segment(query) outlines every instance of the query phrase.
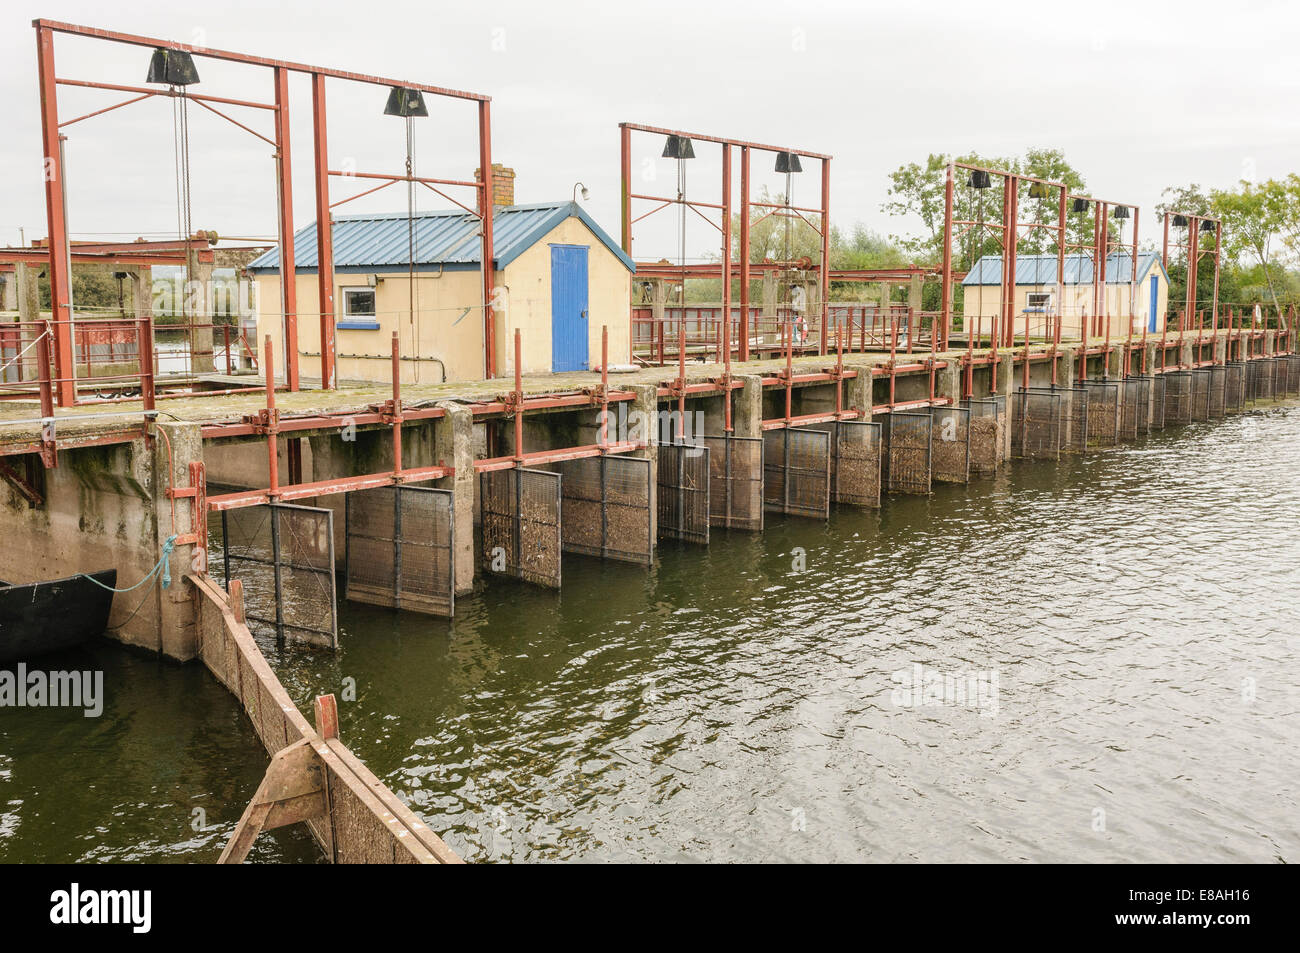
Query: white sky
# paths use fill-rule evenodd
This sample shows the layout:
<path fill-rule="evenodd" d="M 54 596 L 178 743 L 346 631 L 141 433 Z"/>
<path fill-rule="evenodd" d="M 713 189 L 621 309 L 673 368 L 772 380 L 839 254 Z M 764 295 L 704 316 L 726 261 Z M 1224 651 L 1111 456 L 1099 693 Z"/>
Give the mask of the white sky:
<path fill-rule="evenodd" d="M 592 190 L 588 208 L 609 233 L 618 236 L 619 120 L 711 133 L 832 153 L 832 221 L 847 230 L 858 221 L 886 235 L 915 228 L 881 213 L 890 170 L 933 152 L 1015 155 L 1032 146 L 1061 148 L 1100 197 L 1142 206 L 1145 240 L 1158 239 L 1154 206 L 1166 184 L 1228 187 L 1244 176 L 1262 179 L 1293 172 L 1300 131 L 1295 48 L 1300 35 L 1300 5 L 1282 2 L 1052 3 L 679 3 L 631 4 L 552 2 L 407 3 L 133 2 L 127 10 L 100 2 L 7 0 L 0 15 L 0 92 L 7 107 L 0 159 L 0 245 L 45 236 L 33 17 L 42 17 L 480 92 L 493 96 L 493 158 L 518 170 L 517 202 L 566 199 L 579 179 Z M 115 233 L 162 237 L 176 232 L 171 109 L 166 100 L 152 100 L 68 127 L 70 227 L 75 237 Z M 269 145 L 191 106 L 194 225 L 228 235 L 273 237 L 275 191 Z M 362 171 L 399 171 L 403 154 L 402 121 L 381 115 L 385 91 L 330 84 L 330 157 L 333 168 L 351 160 Z M 424 175 L 470 178 L 477 163 L 474 108 L 469 103 L 430 104 L 432 116 L 418 125 L 418 170 Z M 59 77 L 143 85 L 148 50 L 60 38 L 56 46 Z M 296 225 L 313 220 L 309 87 L 296 77 L 292 102 Z M 270 101 L 270 72 L 198 61 L 204 93 Z M 63 120 L 126 98 L 124 94 L 62 88 L 59 114 Z M 692 196 L 716 201 L 717 161 L 699 148 L 701 159 L 690 167 Z M 676 254 L 670 218 L 638 243 L 637 258 Z M 395 188 L 337 211 L 404 210 L 405 195 Z M 705 255 L 717 233 L 698 220 L 689 233 L 691 258 Z M 810 171 L 795 186 L 795 204 L 816 205 L 817 183 Z M 270 125 L 258 111 L 230 109 L 229 113 L 268 134 Z M 661 160 L 653 191 L 672 191 L 672 166 Z M 761 158 L 756 185 L 780 186 Z M 657 156 L 661 143 L 644 139 L 637 156 Z M 336 182 L 335 199 L 351 193 Z M 426 192 L 420 206 L 439 204 Z"/>

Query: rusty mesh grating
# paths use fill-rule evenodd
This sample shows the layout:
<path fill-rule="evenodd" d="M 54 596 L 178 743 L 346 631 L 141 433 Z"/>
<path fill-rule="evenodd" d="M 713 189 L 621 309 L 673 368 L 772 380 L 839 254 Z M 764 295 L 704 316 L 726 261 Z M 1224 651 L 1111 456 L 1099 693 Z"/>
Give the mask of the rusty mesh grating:
<path fill-rule="evenodd" d="M 1135 440 L 1150 429 L 1148 423 L 1150 404 L 1150 379 L 1142 377 L 1130 377 L 1122 381 L 1122 405 L 1120 423 L 1120 438 L 1126 440 Z"/>
<path fill-rule="evenodd" d="M 1285 358 L 1288 363 L 1288 377 L 1287 394 L 1293 396 L 1300 396 L 1300 355 L 1289 355 Z"/>
<path fill-rule="evenodd" d="M 1292 389 L 1290 378 L 1291 361 L 1287 355 L 1278 355 L 1271 360 L 1274 366 L 1274 397 L 1279 398 L 1286 396 Z"/>
<path fill-rule="evenodd" d="M 1013 394 L 1017 410 L 1013 431 L 1013 455 L 1031 459 L 1059 459 L 1062 448 L 1063 395 L 1058 391 L 1023 389 Z"/>
<path fill-rule="evenodd" d="M 763 438 L 722 435 L 700 437 L 698 442 L 709 449 L 709 513 L 711 525 L 742 530 L 759 531 L 763 528 Z"/>
<path fill-rule="evenodd" d="M 930 493 L 932 484 L 931 461 L 933 430 L 933 419 L 929 413 L 890 412 L 886 419 L 888 464 L 886 485 L 889 492 L 925 495 Z"/>
<path fill-rule="evenodd" d="M 1151 389 L 1151 402 L 1148 421 L 1148 432 L 1164 428 L 1166 423 L 1166 390 L 1167 382 L 1164 375 L 1154 375 L 1149 378 Z"/>
<path fill-rule="evenodd" d="M 660 538 L 676 539 L 706 545 L 709 540 L 710 510 L 710 450 L 706 447 L 692 444 L 671 443 L 659 445 L 657 449 L 657 531 Z"/>
<path fill-rule="evenodd" d="M 1210 372 L 1208 368 L 1197 368 L 1191 370 L 1192 378 L 1192 420 L 1197 421 L 1208 421 L 1210 417 Z"/>
<path fill-rule="evenodd" d="M 453 498 L 452 491 L 418 486 L 394 486 L 351 492 L 345 496 L 345 595 L 348 600 L 447 617 L 454 613 Z"/>
<path fill-rule="evenodd" d="M 1257 362 L 1253 360 L 1247 360 L 1244 364 L 1244 374 L 1243 378 L 1244 382 L 1243 391 L 1245 402 L 1255 402 L 1258 385 L 1259 367 Z"/>
<path fill-rule="evenodd" d="M 620 561 L 649 565 L 652 558 L 650 460 L 616 455 L 604 455 L 560 462 L 555 465 L 562 476 L 562 546 L 565 551 Z"/>
<path fill-rule="evenodd" d="M 882 438 L 880 424 L 866 421 L 849 420 L 808 425 L 804 429 L 826 432 L 829 436 L 830 454 L 830 489 L 832 502 L 865 507 L 876 507 L 880 506 Z"/>
<path fill-rule="evenodd" d="M 1087 429 L 1088 441 L 1090 445 L 1103 447 L 1116 445 L 1119 441 L 1120 419 L 1120 385 L 1117 381 L 1097 380 L 1086 380 L 1079 382 L 1088 393 L 1088 414 Z"/>
<path fill-rule="evenodd" d="M 995 474 L 1001 458 L 998 442 L 999 434 L 999 418 L 1005 410 L 1005 398 L 966 398 L 962 404 L 970 413 L 969 423 L 970 471 L 972 476 L 987 477 Z"/>
<path fill-rule="evenodd" d="M 558 473 L 522 468 L 487 472 L 480 475 L 482 553 L 485 571 L 515 578 L 540 586 L 559 589 L 561 582 L 561 478 Z"/>
<path fill-rule="evenodd" d="M 246 615 L 250 630 L 257 634 L 329 648 L 337 648 L 337 614 L 334 566 L 333 513 L 329 509 L 274 503 L 222 511 L 223 563 L 226 589 L 233 577 L 243 580 Z"/>
<path fill-rule="evenodd" d="M 967 407 L 930 407 L 933 424 L 932 434 L 931 469 L 932 480 L 949 483 L 968 483 L 970 479 L 971 412 Z"/>
<path fill-rule="evenodd" d="M 1257 401 L 1262 400 L 1271 400 L 1274 396 L 1274 367 L 1272 361 L 1268 359 L 1258 359 L 1251 362 L 1254 369 L 1255 387 L 1254 385 L 1253 399 Z"/>
<path fill-rule="evenodd" d="M 1169 371 L 1163 375 L 1166 381 L 1165 404 L 1166 422 L 1171 425 L 1179 425 L 1189 423 L 1192 418 L 1192 374 L 1188 371 Z"/>
<path fill-rule="evenodd" d="M 1226 381 L 1227 371 L 1223 365 L 1215 365 L 1207 368 L 1209 374 L 1208 417 L 1216 419 L 1224 417 L 1226 412 Z"/>
<path fill-rule="evenodd" d="M 763 501 L 766 509 L 787 514 L 815 518 L 829 518 L 830 487 L 830 433 L 806 428 L 784 428 L 765 432 L 763 439 Z"/>
<path fill-rule="evenodd" d="M 1224 367 L 1224 408 L 1226 413 L 1237 412 L 1244 410 L 1246 399 L 1246 365 L 1242 362 L 1228 362 Z"/>

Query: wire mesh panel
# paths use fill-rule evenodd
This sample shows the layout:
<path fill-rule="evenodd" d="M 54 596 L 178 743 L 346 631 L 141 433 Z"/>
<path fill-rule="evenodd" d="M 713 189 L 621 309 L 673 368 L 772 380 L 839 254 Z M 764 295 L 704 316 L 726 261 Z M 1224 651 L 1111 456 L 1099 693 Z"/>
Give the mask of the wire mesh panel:
<path fill-rule="evenodd" d="M 1089 392 L 1083 387 L 1064 387 L 1054 389 L 1061 397 L 1061 413 L 1063 421 L 1060 440 L 1063 452 L 1085 453 L 1088 448 L 1088 438 Z"/>
<path fill-rule="evenodd" d="M 333 511 L 326 509 L 276 503 L 222 511 L 223 561 L 226 589 L 233 577 L 243 580 L 245 613 L 250 630 L 257 634 L 337 649 L 337 622 L 333 538 Z"/>
<path fill-rule="evenodd" d="M 1088 393 L 1088 412 L 1087 431 L 1089 444 L 1097 446 L 1113 446 L 1118 443 L 1120 423 L 1120 385 L 1117 381 L 1093 380 L 1085 380 L 1080 383 Z"/>
<path fill-rule="evenodd" d="M 1288 355 L 1286 358 L 1289 367 L 1288 376 L 1287 394 L 1293 396 L 1300 396 L 1300 355 Z"/>
<path fill-rule="evenodd" d="M 931 492 L 932 468 L 933 417 L 928 413 L 891 412 L 887 417 L 888 435 L 888 470 L 887 487 L 890 492 L 917 494 L 927 494 Z"/>
<path fill-rule="evenodd" d="M 555 466 L 563 477 L 561 493 L 563 521 L 562 546 L 565 551 L 649 565 L 653 549 L 650 533 L 650 460 L 612 455 L 558 462 Z"/>
<path fill-rule="evenodd" d="M 709 515 L 711 525 L 759 532 L 763 527 L 763 438 L 722 435 L 699 437 L 700 443 L 709 449 Z"/>
<path fill-rule="evenodd" d="M 1257 399 L 1259 371 L 1259 362 L 1252 360 L 1244 362 L 1244 401 L 1253 402 Z"/>
<path fill-rule="evenodd" d="M 1013 451 L 1017 456 L 1033 459 L 1059 459 L 1062 447 L 1061 433 L 1063 396 L 1060 392 L 1029 390 L 1022 389 L 1015 394 L 1017 412 L 1013 435 Z"/>
<path fill-rule="evenodd" d="M 1225 413 L 1240 412 L 1244 410 L 1246 398 L 1246 365 L 1242 362 L 1228 362 L 1224 367 L 1224 407 Z"/>
<path fill-rule="evenodd" d="M 1274 367 L 1274 398 L 1280 398 L 1285 397 L 1291 389 L 1290 378 L 1290 361 L 1288 356 L 1280 355 L 1271 359 Z"/>
<path fill-rule="evenodd" d="M 831 498 L 833 502 L 857 506 L 876 507 L 880 505 L 882 443 L 880 424 L 867 421 L 849 420 L 810 425 L 803 429 L 822 431 L 829 434 L 830 446 L 830 478 Z"/>
<path fill-rule="evenodd" d="M 709 540 L 710 510 L 709 500 L 710 486 L 709 448 L 692 444 L 659 444 L 657 451 L 657 531 L 660 538 L 677 539 L 706 545 Z"/>
<path fill-rule="evenodd" d="M 830 486 L 830 434 L 824 431 L 802 428 L 783 428 L 765 432 L 763 439 L 763 501 L 766 509 L 793 515 L 829 519 Z"/>
<path fill-rule="evenodd" d="M 985 477 L 994 475 L 1001 457 L 998 445 L 999 431 L 998 422 L 1000 402 L 1004 407 L 1004 398 L 970 398 L 962 402 L 969 412 L 969 467 L 972 476 Z"/>
<path fill-rule="evenodd" d="M 1139 435 L 1149 431 L 1148 421 L 1150 401 L 1150 378 L 1131 377 L 1123 380 L 1120 422 L 1120 438 L 1126 440 L 1136 440 Z"/>
<path fill-rule="evenodd" d="M 448 617 L 454 612 L 453 517 L 453 496 L 450 490 L 411 486 L 393 486 L 348 493 L 345 499 L 345 595 L 348 600 Z"/>
<path fill-rule="evenodd" d="M 1149 378 L 1151 389 L 1151 403 L 1148 424 L 1148 432 L 1164 428 L 1166 423 L 1166 391 L 1167 383 L 1165 375 L 1154 375 Z"/>
<path fill-rule="evenodd" d="M 488 572 L 513 577 L 540 586 L 559 589 L 561 581 L 561 476 L 557 473 L 521 468 L 482 473 L 480 479 L 481 529 L 484 566 Z"/>
<path fill-rule="evenodd" d="M 1274 365 L 1270 359 L 1259 359 L 1251 362 L 1255 368 L 1255 385 L 1254 400 L 1271 400 L 1274 396 Z"/>
<path fill-rule="evenodd" d="M 1209 373 L 1208 417 L 1217 419 L 1225 416 L 1226 408 L 1226 381 L 1227 371 L 1223 365 L 1214 365 L 1207 369 Z"/>
<path fill-rule="evenodd" d="M 1192 379 L 1192 419 L 1198 421 L 1210 420 L 1210 372 L 1208 368 L 1198 368 L 1191 371 Z"/>
<path fill-rule="evenodd" d="M 971 416 L 969 408 L 945 406 L 929 408 L 933 419 L 931 465 L 932 480 L 950 483 L 967 483 L 970 479 L 970 452 Z"/>
<path fill-rule="evenodd" d="M 1166 383 L 1165 398 L 1165 415 L 1167 424 L 1177 425 L 1189 423 L 1192 418 L 1192 395 L 1193 389 L 1192 376 L 1189 371 L 1169 371 L 1163 375 Z"/>

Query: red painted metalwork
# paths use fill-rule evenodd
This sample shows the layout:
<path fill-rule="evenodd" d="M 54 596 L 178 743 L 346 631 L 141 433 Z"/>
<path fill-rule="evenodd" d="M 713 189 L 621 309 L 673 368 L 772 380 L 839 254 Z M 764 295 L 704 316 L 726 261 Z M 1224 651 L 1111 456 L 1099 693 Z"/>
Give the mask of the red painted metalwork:
<path fill-rule="evenodd" d="M 479 102 L 479 129 L 481 184 L 482 258 L 484 347 L 485 351 L 484 373 L 487 379 L 495 378 L 497 372 L 494 298 L 495 292 L 494 221 L 494 186 L 491 156 L 491 133 L 490 102 L 485 98 Z"/>
<path fill-rule="evenodd" d="M 492 195 L 489 97 L 448 88 L 261 57 L 38 18 L 32 22 L 36 31 L 49 241 L 48 249 L 33 259 L 49 263 L 54 329 L 54 369 L 51 376 L 58 405 L 67 407 L 77 401 L 69 287 L 70 261 L 59 128 L 156 96 L 179 96 L 178 91 L 56 77 L 54 62 L 54 34 L 62 33 L 127 45 L 188 52 L 201 57 L 267 68 L 273 73 L 275 95 L 273 104 L 187 92 L 183 95 L 227 121 L 276 146 L 278 219 L 281 233 L 281 290 L 285 327 L 285 378 L 290 391 L 300 388 L 296 290 L 294 275 L 288 73 L 306 73 L 312 78 L 318 244 L 323 264 L 319 271 L 323 387 L 330 388 L 336 383 L 331 245 L 329 231 L 324 79 L 331 78 L 387 87 L 401 87 L 477 103 L 482 179 L 475 183 L 437 179 L 421 180 L 432 190 L 437 183 L 477 188 L 483 210 L 485 374 L 495 374 L 492 296 L 493 292 Z M 57 106 L 58 85 L 132 93 L 134 98 L 59 123 Z M 275 127 L 274 139 L 268 138 L 209 104 L 217 103 L 272 111 Z M 134 264 L 160 263 L 151 255 L 136 249 L 113 254 L 112 260 Z M 87 260 L 88 253 L 72 248 L 71 260 Z"/>
<path fill-rule="evenodd" d="M 738 210 L 739 224 L 739 312 L 735 347 L 739 361 L 750 360 L 751 330 L 750 326 L 751 226 L 762 218 L 751 221 L 750 208 L 767 208 L 769 214 L 780 214 L 801 219 L 817 233 L 822 243 L 822 261 L 817 265 L 820 308 L 819 354 L 828 354 L 829 336 L 830 162 L 829 155 L 734 139 L 620 122 L 620 171 L 621 177 L 622 247 L 629 256 L 633 255 L 634 223 L 672 205 L 684 205 L 719 230 L 724 249 L 719 264 L 674 267 L 660 271 L 653 266 L 645 272 L 645 277 L 683 280 L 682 305 L 685 310 L 685 278 L 700 277 L 720 279 L 725 290 L 720 329 L 715 338 L 725 338 L 723 359 L 729 366 L 732 318 L 730 304 L 731 249 L 731 215 Z M 722 202 L 710 202 L 637 193 L 632 189 L 631 174 L 632 132 L 663 136 L 679 136 L 719 145 L 722 150 Z M 821 162 L 821 206 L 815 209 L 791 205 L 787 196 L 785 205 L 752 201 L 750 169 L 751 149 L 771 153 L 791 152 Z M 738 209 L 732 210 L 732 147 L 740 152 L 740 199 Z M 657 206 L 641 216 L 633 216 L 632 200 L 657 202 Z M 721 226 L 700 209 L 721 213 Z M 816 225 L 804 213 L 820 217 Z M 662 348 L 658 359 L 663 362 Z"/>

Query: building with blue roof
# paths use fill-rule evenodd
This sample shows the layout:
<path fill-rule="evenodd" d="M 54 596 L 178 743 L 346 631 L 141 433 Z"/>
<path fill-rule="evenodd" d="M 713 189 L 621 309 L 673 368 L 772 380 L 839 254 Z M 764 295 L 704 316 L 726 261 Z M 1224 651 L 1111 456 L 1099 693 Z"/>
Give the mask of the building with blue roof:
<path fill-rule="evenodd" d="M 409 220 L 406 212 L 335 216 L 332 229 L 339 380 L 387 382 L 390 378 L 392 334 L 398 332 L 404 383 L 482 379 L 484 369 L 480 218 L 460 209 L 417 212 Z M 496 206 L 493 221 L 497 366 L 503 374 L 514 373 L 513 331 L 521 330 L 524 374 L 588 369 L 600 365 L 601 325 L 608 326 L 611 363 L 630 361 L 630 277 L 636 266 L 617 244 L 575 201 Z M 317 273 L 319 263 L 315 222 L 294 232 L 300 362 L 306 377 L 320 354 Z M 278 247 L 254 260 L 247 268 L 258 288 L 259 339 L 270 334 L 280 355 L 283 341 Z"/>
<path fill-rule="evenodd" d="M 1140 333 L 1145 324 L 1149 332 L 1159 333 L 1163 328 L 1168 305 L 1169 277 L 1157 252 L 1139 252 L 1134 280 L 1133 255 L 1122 251 L 1106 256 L 1104 305 L 1097 309 L 1093 297 L 1093 256 L 1080 253 L 1065 255 L 1064 286 L 1057 286 L 1057 255 L 1017 255 L 1014 294 L 1016 315 L 1031 315 L 1031 334 L 1035 327 L 1032 316 L 1062 316 L 1062 337 L 1079 338 L 1084 316 L 1111 315 L 1111 336 L 1127 334 L 1131 317 L 1133 333 Z M 1001 309 L 1002 256 L 982 256 L 963 280 L 963 315 L 982 318 L 986 329 Z"/>

